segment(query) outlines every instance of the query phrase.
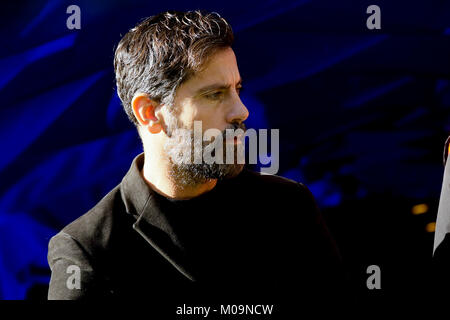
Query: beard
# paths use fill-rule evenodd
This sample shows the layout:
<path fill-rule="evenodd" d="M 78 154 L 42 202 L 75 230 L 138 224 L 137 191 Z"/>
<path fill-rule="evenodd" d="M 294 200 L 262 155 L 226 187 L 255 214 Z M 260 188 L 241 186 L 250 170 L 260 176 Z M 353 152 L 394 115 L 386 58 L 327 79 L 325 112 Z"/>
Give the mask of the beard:
<path fill-rule="evenodd" d="M 246 128 L 244 123 L 234 123 L 221 132 L 221 134 L 210 141 L 203 141 L 202 137 L 200 141 L 195 141 L 194 129 L 182 128 L 172 118 L 172 124 L 167 126 L 168 140 L 164 147 L 165 152 L 171 165 L 169 171 L 170 177 L 179 184 L 185 186 L 194 186 L 205 183 L 211 179 L 223 180 L 235 177 L 243 170 L 244 164 L 238 162 L 238 156 L 239 152 L 237 144 L 229 145 L 224 148 L 218 148 L 222 151 L 222 161 L 206 162 L 202 159 L 200 163 L 194 162 L 195 146 L 197 142 L 197 152 L 200 151 L 203 156 L 205 149 L 211 148 L 211 154 L 215 157 L 215 151 L 214 146 L 218 145 L 225 146 L 226 131 L 235 130 L 240 129 L 245 132 Z M 234 158 L 232 162 L 226 161 L 227 155 L 233 149 Z M 244 142 L 243 136 L 240 142 Z M 222 142 L 221 145 L 216 143 Z"/>

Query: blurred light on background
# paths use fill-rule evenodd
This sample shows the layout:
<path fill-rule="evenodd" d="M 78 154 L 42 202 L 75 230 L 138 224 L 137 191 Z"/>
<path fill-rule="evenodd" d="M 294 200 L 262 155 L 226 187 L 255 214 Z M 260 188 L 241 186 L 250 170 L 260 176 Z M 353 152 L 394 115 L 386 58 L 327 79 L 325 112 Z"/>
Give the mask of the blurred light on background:
<path fill-rule="evenodd" d="M 431 233 L 434 232 L 435 232 L 436 223 L 435 222 L 431 222 L 427 224 L 425 228 L 427 232 Z"/>
<path fill-rule="evenodd" d="M 412 210 L 411 209 L 413 215 L 420 215 L 428 212 L 428 205 L 426 204 L 418 204 L 414 206 L 413 205 Z"/>

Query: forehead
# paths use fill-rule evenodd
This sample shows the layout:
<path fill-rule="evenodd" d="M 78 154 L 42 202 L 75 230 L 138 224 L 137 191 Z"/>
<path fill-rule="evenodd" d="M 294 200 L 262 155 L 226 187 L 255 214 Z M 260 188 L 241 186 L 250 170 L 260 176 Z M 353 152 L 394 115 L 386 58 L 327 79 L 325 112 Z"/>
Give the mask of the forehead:
<path fill-rule="evenodd" d="M 184 83 L 184 87 L 189 90 L 195 90 L 200 86 L 204 86 L 210 84 L 219 83 L 234 85 L 240 80 L 240 76 L 234 51 L 230 48 L 225 48 L 214 53 L 207 61 L 200 72 L 197 73 L 187 81 Z"/>

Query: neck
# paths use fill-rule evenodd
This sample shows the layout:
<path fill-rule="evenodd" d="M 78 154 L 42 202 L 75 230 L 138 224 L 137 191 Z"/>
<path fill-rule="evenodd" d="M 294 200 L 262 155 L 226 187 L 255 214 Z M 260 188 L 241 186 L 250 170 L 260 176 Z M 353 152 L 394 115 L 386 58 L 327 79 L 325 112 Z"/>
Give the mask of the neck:
<path fill-rule="evenodd" d="M 167 161 L 160 159 L 156 159 L 151 157 L 147 157 L 147 152 L 144 158 L 144 165 L 141 172 L 147 185 L 156 192 L 168 198 L 180 200 L 193 198 L 211 190 L 217 185 L 217 179 L 211 179 L 204 182 L 193 185 L 186 186 L 175 180 L 170 174 L 171 170 L 173 169 L 171 164 Z"/>

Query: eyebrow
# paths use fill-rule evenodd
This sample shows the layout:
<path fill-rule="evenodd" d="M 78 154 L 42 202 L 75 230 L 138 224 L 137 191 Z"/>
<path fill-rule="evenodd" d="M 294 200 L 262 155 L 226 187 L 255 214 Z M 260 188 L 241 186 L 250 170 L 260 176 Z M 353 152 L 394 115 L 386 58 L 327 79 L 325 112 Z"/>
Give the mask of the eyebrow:
<path fill-rule="evenodd" d="M 229 84 L 218 83 L 214 83 L 201 88 L 197 90 L 196 89 L 196 94 L 199 94 L 210 91 L 210 90 L 225 89 L 229 89 L 231 85 Z M 236 86 L 241 85 L 242 85 L 242 78 L 240 78 L 238 82 L 237 81 Z"/>

